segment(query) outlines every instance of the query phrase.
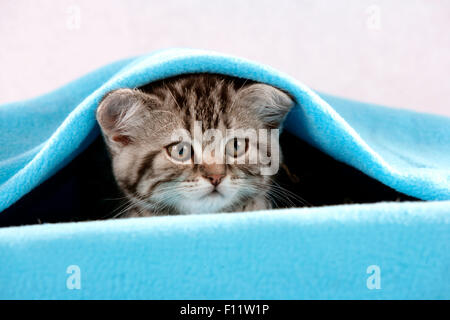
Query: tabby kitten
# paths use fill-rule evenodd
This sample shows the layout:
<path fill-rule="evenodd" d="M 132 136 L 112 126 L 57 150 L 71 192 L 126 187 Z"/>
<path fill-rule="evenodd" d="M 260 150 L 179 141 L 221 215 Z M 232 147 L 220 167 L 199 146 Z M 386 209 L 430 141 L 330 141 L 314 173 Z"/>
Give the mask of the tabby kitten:
<path fill-rule="evenodd" d="M 130 204 L 123 212 L 123 216 L 144 216 L 164 214 L 186 214 L 259 210 L 270 208 L 269 190 L 281 156 L 279 149 L 277 130 L 294 103 L 286 93 L 269 85 L 217 74 L 188 74 L 155 82 L 139 89 L 119 89 L 106 94 L 97 110 L 97 119 L 110 154 L 115 178 Z"/>

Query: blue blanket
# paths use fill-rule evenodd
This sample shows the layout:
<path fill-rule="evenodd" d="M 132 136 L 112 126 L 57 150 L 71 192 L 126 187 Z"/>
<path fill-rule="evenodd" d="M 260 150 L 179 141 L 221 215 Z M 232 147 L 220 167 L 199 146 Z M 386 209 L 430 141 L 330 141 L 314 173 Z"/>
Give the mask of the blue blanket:
<path fill-rule="evenodd" d="M 299 103 L 288 116 L 284 125 L 286 129 L 336 159 L 352 166 L 400 192 L 428 201 L 419 203 L 383 203 L 371 205 L 351 205 L 240 214 L 227 214 L 150 218 L 6 228 L 0 230 L 0 298 L 239 298 L 357 298 L 450 298 L 450 200 L 450 175 L 450 119 L 442 117 L 366 104 L 315 93 L 297 80 L 268 67 L 242 59 L 196 50 L 172 49 L 114 63 L 89 74 L 53 92 L 35 99 L 0 106 L 0 211 L 7 208 L 63 167 L 92 142 L 99 132 L 95 119 L 95 109 L 103 95 L 110 90 L 123 87 L 138 87 L 152 81 L 183 73 L 212 72 L 247 78 L 277 86 L 291 93 Z M 72 271 L 81 274 L 81 289 L 72 288 L 66 282 Z"/>

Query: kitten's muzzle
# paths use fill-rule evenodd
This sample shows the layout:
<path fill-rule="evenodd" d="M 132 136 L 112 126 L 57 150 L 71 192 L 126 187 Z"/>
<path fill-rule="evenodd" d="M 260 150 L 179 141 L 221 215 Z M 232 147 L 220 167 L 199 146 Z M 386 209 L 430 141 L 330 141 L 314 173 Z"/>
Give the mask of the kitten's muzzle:
<path fill-rule="evenodd" d="M 212 185 L 216 187 L 219 185 L 225 176 L 224 174 L 213 174 L 205 176 L 206 179 L 209 180 Z"/>
<path fill-rule="evenodd" d="M 217 187 L 221 182 L 224 178 L 226 174 L 226 167 L 222 164 L 205 164 L 201 166 L 201 168 L 202 174 L 204 178 L 210 182 L 213 186 Z"/>

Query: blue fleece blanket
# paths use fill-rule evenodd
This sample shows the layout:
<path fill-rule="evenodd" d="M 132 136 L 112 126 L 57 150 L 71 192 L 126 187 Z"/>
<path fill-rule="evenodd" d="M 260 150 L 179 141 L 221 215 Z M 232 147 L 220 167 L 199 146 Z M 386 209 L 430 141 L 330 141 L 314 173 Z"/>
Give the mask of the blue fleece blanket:
<path fill-rule="evenodd" d="M 0 106 L 0 212 L 10 206 L 73 159 L 99 134 L 94 112 L 102 96 L 110 90 L 123 87 L 138 87 L 152 81 L 183 73 L 212 72 L 247 78 L 277 86 L 291 93 L 299 103 L 286 119 L 285 128 L 336 159 L 352 166 L 400 192 L 428 201 L 420 203 L 390 203 L 338 206 L 240 214 L 224 214 L 134 219 L 111 221 L 46 225 L 0 229 L 0 298 L 230 298 L 272 298 L 276 299 L 315 298 L 450 298 L 450 200 L 450 175 L 450 119 L 442 117 L 360 103 L 313 92 L 300 82 L 271 68 L 242 59 L 197 50 L 171 49 L 111 64 L 40 98 Z M 80 273 L 81 288 L 68 284 Z"/>

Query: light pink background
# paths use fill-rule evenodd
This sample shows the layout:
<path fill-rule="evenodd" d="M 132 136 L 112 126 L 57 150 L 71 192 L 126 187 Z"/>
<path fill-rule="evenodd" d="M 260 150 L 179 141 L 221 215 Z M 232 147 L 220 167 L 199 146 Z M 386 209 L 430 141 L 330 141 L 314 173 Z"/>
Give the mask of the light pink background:
<path fill-rule="evenodd" d="M 249 58 L 275 67 L 295 77 L 314 89 L 359 100 L 441 114 L 450 115 L 450 1 L 374 0 L 319 1 L 313 0 L 259 0 L 195 1 L 169 0 L 161 1 L 61 0 L 0 0 L 0 103 L 29 98 L 52 90 L 98 67 L 118 59 L 146 53 L 156 49 L 171 47 L 188 47 L 210 49 Z"/>

